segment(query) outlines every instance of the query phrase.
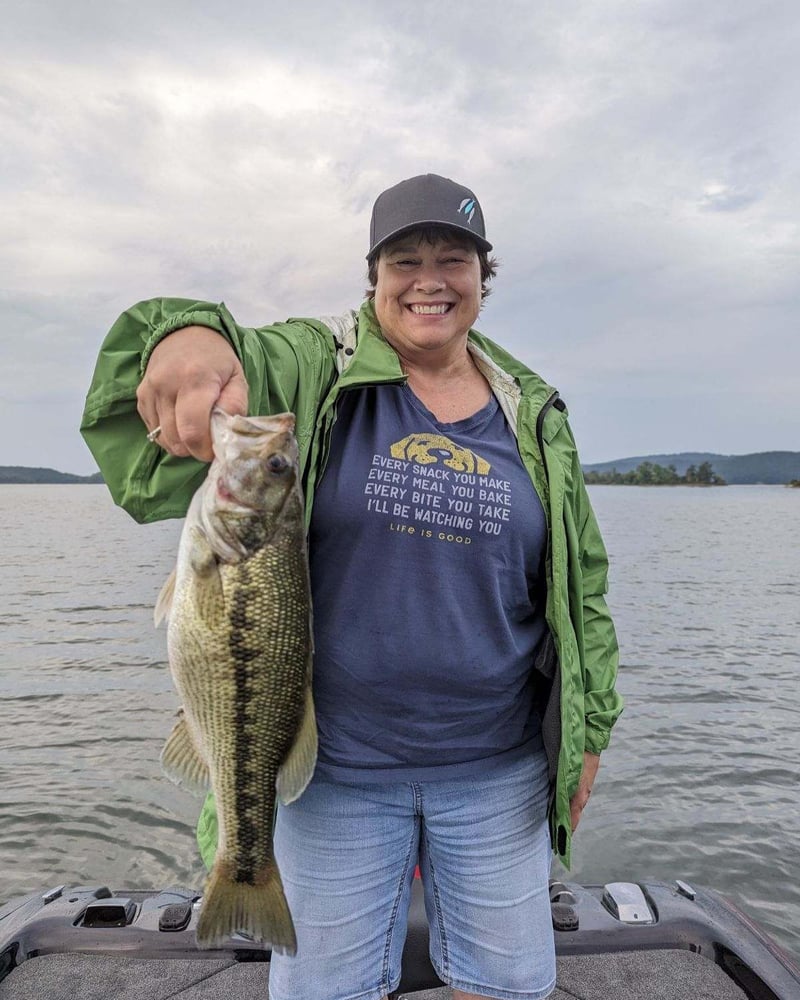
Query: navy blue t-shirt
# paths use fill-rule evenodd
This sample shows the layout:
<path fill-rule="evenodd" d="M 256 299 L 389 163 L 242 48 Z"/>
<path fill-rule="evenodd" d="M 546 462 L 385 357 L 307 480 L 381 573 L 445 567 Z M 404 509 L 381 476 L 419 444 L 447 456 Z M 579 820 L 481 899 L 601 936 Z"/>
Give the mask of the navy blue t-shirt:
<path fill-rule="evenodd" d="M 532 708 L 531 660 L 545 629 L 543 571 L 547 528 L 543 508 L 519 457 L 516 441 L 495 398 L 472 417 L 451 424 L 440 423 L 407 386 L 391 385 L 345 391 L 340 398 L 327 465 L 315 495 L 309 542 L 314 614 L 314 691 L 320 741 L 319 770 L 340 777 L 412 779 L 464 775 L 541 747 L 540 723 Z"/>

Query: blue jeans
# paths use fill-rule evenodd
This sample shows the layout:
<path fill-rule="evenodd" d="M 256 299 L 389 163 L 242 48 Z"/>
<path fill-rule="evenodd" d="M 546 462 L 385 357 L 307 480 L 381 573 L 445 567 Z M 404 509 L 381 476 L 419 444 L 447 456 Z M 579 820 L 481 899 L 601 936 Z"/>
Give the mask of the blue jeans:
<path fill-rule="evenodd" d="M 270 973 L 270 998 L 281 1000 L 377 1000 L 398 987 L 414 867 L 420 864 L 430 931 L 431 960 L 442 981 L 455 988 L 504 1000 L 539 1000 L 549 995 L 555 984 L 555 957 L 548 891 L 550 848 L 546 819 L 548 785 L 543 751 L 480 775 L 447 780 L 353 784 L 315 777 L 301 798 L 287 807 L 279 807 L 275 833 L 276 854 L 297 932 L 297 956 L 273 955 Z"/>

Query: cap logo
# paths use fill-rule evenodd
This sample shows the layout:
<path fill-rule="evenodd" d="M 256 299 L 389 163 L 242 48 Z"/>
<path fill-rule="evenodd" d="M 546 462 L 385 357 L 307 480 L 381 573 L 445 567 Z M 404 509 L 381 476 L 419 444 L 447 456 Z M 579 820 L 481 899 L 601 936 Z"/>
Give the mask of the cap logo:
<path fill-rule="evenodd" d="M 459 204 L 458 213 L 463 212 L 467 219 L 468 223 L 471 224 L 475 211 L 475 200 L 471 198 L 466 198 Z"/>

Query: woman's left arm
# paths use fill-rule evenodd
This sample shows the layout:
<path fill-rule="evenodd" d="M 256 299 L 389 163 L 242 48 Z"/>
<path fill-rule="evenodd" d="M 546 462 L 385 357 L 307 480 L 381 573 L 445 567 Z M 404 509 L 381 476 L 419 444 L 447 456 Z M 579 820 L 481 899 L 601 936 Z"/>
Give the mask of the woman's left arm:
<path fill-rule="evenodd" d="M 616 689 L 619 654 L 616 633 L 605 598 L 608 587 L 608 559 L 604 543 L 587 493 L 577 452 L 574 452 L 572 481 L 574 522 L 576 526 L 580 581 L 580 619 L 574 623 L 583 648 L 585 737 L 584 751 L 598 756 L 609 744 L 611 730 L 623 708 L 623 701 Z"/>
<path fill-rule="evenodd" d="M 583 768 L 577 790 L 570 800 L 570 808 L 571 828 L 573 832 L 577 829 L 582 813 L 589 800 L 596 775 L 600 765 L 600 755 L 584 752 Z"/>
<path fill-rule="evenodd" d="M 575 524 L 578 530 L 582 604 L 581 626 L 584 660 L 584 722 L 585 726 L 583 767 L 578 787 L 570 800 L 571 824 L 574 832 L 579 822 L 582 812 L 588 802 L 600 764 L 600 754 L 609 744 L 611 730 L 623 708 L 623 701 L 616 688 L 619 653 L 615 629 L 605 599 L 608 576 L 608 557 L 587 492 L 576 450 L 573 454 L 573 480 Z"/>

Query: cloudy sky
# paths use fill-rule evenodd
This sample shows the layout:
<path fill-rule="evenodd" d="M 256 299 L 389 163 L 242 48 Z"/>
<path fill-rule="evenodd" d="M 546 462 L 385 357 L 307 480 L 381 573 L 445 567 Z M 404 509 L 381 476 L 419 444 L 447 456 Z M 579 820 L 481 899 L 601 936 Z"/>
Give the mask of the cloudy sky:
<path fill-rule="evenodd" d="M 502 268 L 478 326 L 557 386 L 566 400 L 585 463 L 657 452 L 704 450 L 733 454 L 800 447 L 799 221 L 800 181 L 800 10 L 795 0 L 587 0 L 407 3 L 249 0 L 136 0 L 8 0 L 3 6 L 3 57 L 0 63 L 0 293 L 2 464 L 42 465 L 85 475 L 96 468 L 76 429 L 98 346 L 119 312 L 138 300 L 164 294 L 221 301 L 246 325 L 344 310 L 360 302 L 371 204 L 378 192 L 402 178 L 428 171 L 449 175 L 477 191 Z"/>

